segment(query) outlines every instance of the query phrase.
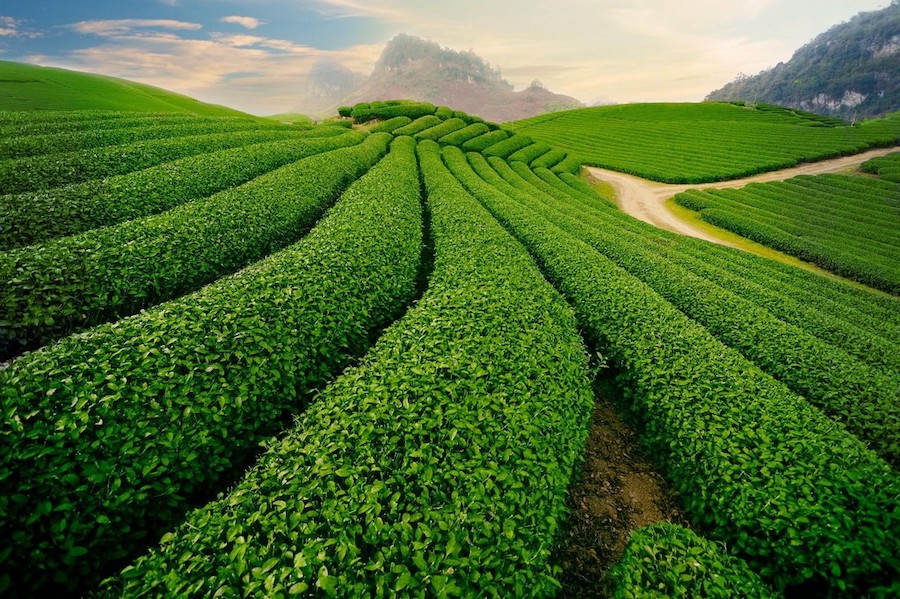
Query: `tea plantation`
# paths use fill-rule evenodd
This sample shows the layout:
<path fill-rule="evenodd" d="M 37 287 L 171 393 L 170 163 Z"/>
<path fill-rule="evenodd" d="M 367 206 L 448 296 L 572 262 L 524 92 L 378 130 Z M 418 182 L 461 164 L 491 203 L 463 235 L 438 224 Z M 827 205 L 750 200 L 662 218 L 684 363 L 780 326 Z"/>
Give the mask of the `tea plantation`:
<path fill-rule="evenodd" d="M 575 175 L 583 161 L 663 180 L 710 180 L 898 142 L 897 115 L 856 126 L 772 107 L 723 104 L 626 106 L 561 113 L 503 126 L 432 104 L 393 100 L 341 108 L 336 124 L 291 126 L 244 116 L 95 111 L 0 112 L 0 401 L 0 594 L 23 598 L 52 592 L 98 596 L 554 596 L 560 588 L 554 550 L 567 527 L 567 490 L 580 471 L 595 398 L 592 381 L 600 366 L 614 378 L 656 467 L 676 489 L 691 528 L 662 523 L 636 531 L 609 579 L 618 596 L 640 596 L 650 588 L 671 596 L 889 595 L 900 593 L 900 307 L 897 296 L 897 193 L 889 159 L 869 166 L 873 177 L 816 176 L 732 192 L 688 192 L 680 201 L 693 208 L 765 230 L 788 226 L 802 250 L 845 262 L 835 269 L 889 292 L 879 293 L 736 250 L 665 232 L 621 213 Z M 731 153 L 722 150 L 729 135 L 746 141 Z"/>
<path fill-rule="evenodd" d="M 704 220 L 758 242 L 816 264 L 830 271 L 895 294 L 900 294 L 900 181 L 836 175 L 799 176 L 782 183 L 752 184 L 738 190 L 689 191 L 678 195 L 675 202 L 698 212 Z"/>
<path fill-rule="evenodd" d="M 670 183 L 697 183 L 737 178 L 796 165 L 800 163 L 856 153 L 870 148 L 896 146 L 900 137 L 900 112 L 852 126 L 831 118 L 774 106 L 704 102 L 697 104 L 638 104 L 608 106 L 547 114 L 508 124 L 512 130 L 582 157 L 585 164 L 615 170 L 658 181 Z"/>

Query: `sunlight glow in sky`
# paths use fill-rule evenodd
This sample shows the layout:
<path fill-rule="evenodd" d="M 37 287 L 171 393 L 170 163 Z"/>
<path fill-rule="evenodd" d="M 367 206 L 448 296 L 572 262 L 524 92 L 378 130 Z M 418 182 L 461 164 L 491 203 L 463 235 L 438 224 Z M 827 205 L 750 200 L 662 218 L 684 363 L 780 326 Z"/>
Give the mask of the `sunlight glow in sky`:
<path fill-rule="evenodd" d="M 742 72 L 750 75 L 790 58 L 792 52 L 818 34 L 860 12 L 886 7 L 891 0 L 564 0 L 533 2 L 518 0 L 266 0 L 5 0 L 0 6 L 0 58 L 128 78 L 257 114 L 282 113 L 296 104 L 311 64 L 320 57 L 333 57 L 357 72 L 369 74 L 385 43 L 400 32 L 425 38 L 457 50 L 472 50 L 503 72 L 503 76 L 519 90 L 538 78 L 552 91 L 571 95 L 584 102 L 698 101 Z"/>

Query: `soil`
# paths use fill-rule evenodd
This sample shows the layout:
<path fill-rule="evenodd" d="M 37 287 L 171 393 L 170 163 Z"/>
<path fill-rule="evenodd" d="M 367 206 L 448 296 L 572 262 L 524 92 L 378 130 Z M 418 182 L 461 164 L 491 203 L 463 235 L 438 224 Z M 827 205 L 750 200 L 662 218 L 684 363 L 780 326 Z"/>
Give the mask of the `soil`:
<path fill-rule="evenodd" d="M 634 429 L 620 415 L 610 398 L 616 394 L 608 381 L 600 380 L 595 387 L 596 401 L 580 479 L 569 491 L 570 514 L 568 528 L 556 555 L 556 560 L 562 568 L 560 597 L 606 597 L 612 593 L 605 575 L 609 568 L 619 561 L 631 533 L 638 528 L 661 521 L 668 521 L 686 525 L 676 494 L 654 467 L 640 446 Z"/>
<path fill-rule="evenodd" d="M 839 172 L 854 168 L 872 158 L 898 151 L 898 147 L 892 147 L 873 150 L 851 156 L 811 163 L 805 163 L 795 167 L 761 174 L 745 178 L 705 184 L 663 184 L 605 169 L 587 167 L 590 175 L 613 186 L 617 195 L 617 203 L 623 211 L 637 218 L 661 228 L 681 234 L 732 247 L 737 246 L 681 220 L 665 206 L 666 200 L 688 189 L 711 189 L 740 188 L 750 183 L 778 181 L 801 175 L 810 175 Z"/>

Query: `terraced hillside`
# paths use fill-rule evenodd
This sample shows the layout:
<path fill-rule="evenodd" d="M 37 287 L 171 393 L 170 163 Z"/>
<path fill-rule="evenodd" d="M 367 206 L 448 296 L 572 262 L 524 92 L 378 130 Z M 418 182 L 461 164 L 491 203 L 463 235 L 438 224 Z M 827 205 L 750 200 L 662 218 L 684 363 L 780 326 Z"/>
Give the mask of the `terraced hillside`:
<path fill-rule="evenodd" d="M 658 181 L 670 183 L 697 183 L 737 178 L 817 160 L 859 152 L 872 147 L 897 145 L 900 140 L 900 113 L 850 126 L 835 119 L 763 104 L 749 105 L 711 102 L 698 104 L 639 104 L 601 107 L 548 114 L 508 124 L 513 131 L 581 156 L 585 164 L 615 170 Z"/>
<path fill-rule="evenodd" d="M 895 294 L 900 294 L 900 183 L 887 180 L 841 175 L 799 176 L 784 182 L 752 184 L 737 190 L 692 190 L 680 194 L 674 199 L 678 204 L 699 212 L 703 220 L 763 244 L 816 264 L 830 271 Z"/>
<path fill-rule="evenodd" d="M 744 253 L 661 231 L 618 212 L 577 177 L 578 155 L 448 108 L 403 101 L 347 107 L 356 127 L 244 127 L 240 121 L 198 118 L 190 123 L 221 125 L 223 132 L 141 140 L 159 116 L 133 115 L 121 138 L 96 133 L 123 115 L 0 114 L 8 138 L 3 204 L 7 222 L 0 264 L 7 357 L 26 351 L 1 368 L 0 592 L 23 597 L 56 590 L 111 596 L 320 595 L 553 596 L 561 573 L 552 553 L 566 531 L 567 489 L 580 469 L 594 400 L 592 375 L 610 372 L 656 466 L 677 490 L 692 530 L 664 524 L 638 531 L 609 580 L 620 593 L 649 586 L 673 595 L 764 596 L 783 593 L 891 593 L 900 579 L 900 464 L 900 315 L 898 300 Z M 163 143 L 185 141 L 120 163 L 93 158 L 106 148 Z M 51 175 L 17 175 L 44 160 Z M 29 137 L 48 136 L 47 154 Z"/>

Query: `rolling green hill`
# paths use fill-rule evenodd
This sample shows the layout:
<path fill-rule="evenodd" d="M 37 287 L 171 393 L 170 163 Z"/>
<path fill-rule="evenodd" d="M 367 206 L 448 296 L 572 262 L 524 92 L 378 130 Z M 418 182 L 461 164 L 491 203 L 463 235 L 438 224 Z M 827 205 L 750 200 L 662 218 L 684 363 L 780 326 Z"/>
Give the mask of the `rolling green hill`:
<path fill-rule="evenodd" d="M 689 190 L 676 196 L 675 202 L 699 213 L 704 220 L 755 241 L 816 264 L 825 269 L 895 294 L 900 293 L 900 234 L 897 227 L 900 204 L 900 183 L 865 177 L 825 174 L 814 176 L 801 176 L 783 182 L 755 183 L 736 190 Z"/>
<path fill-rule="evenodd" d="M 0 60 L 0 110 L 19 111 L 44 110 L 64 111 L 73 110 L 99 110 L 190 113 L 208 116 L 247 116 L 242 112 L 222 106 L 207 104 L 186 96 L 151 86 L 113 77 Z"/>
<path fill-rule="evenodd" d="M 540 139 L 542 119 L 526 135 L 443 106 L 417 102 L 375 102 L 342 109 L 343 126 L 293 127 L 260 119 L 103 112 L 0 112 L 0 275 L 0 337 L 11 340 L 7 353 L 0 347 L 0 461 L 0 495 L 0 594 L 17 598 L 48 595 L 137 596 L 288 595 L 585 596 L 560 587 L 555 548 L 567 541 L 568 489 L 584 463 L 593 408 L 606 401 L 590 376 L 604 377 L 624 401 L 609 406 L 632 416 L 655 472 L 676 490 L 690 531 L 666 524 L 634 534 L 614 581 L 620 595 L 657 587 L 670 596 L 895 596 L 900 576 L 900 494 L 900 343 L 898 299 L 746 253 L 658 229 L 617 210 L 574 174 L 581 158 Z M 562 129 L 561 143 L 583 129 L 582 152 L 604 152 L 602 134 L 617 132 L 623 141 L 612 156 L 644 167 L 670 169 L 679 155 L 704 155 L 703 172 L 766 164 L 765 149 L 798 138 L 813 156 L 891 140 L 891 121 L 856 127 L 784 109 L 709 105 L 616 106 L 597 122 Z M 746 136 L 735 156 L 703 149 L 703 136 Z M 882 218 L 869 218 L 874 239 Z"/>
<path fill-rule="evenodd" d="M 817 160 L 860 152 L 871 147 L 896 145 L 900 139 L 900 113 L 850 126 L 836 119 L 775 106 L 705 102 L 697 103 L 636 104 L 599 107 L 547 114 L 507 124 L 514 131 L 581 156 L 586 164 L 619 171 L 666 183 L 696 183 L 737 178 Z"/>

